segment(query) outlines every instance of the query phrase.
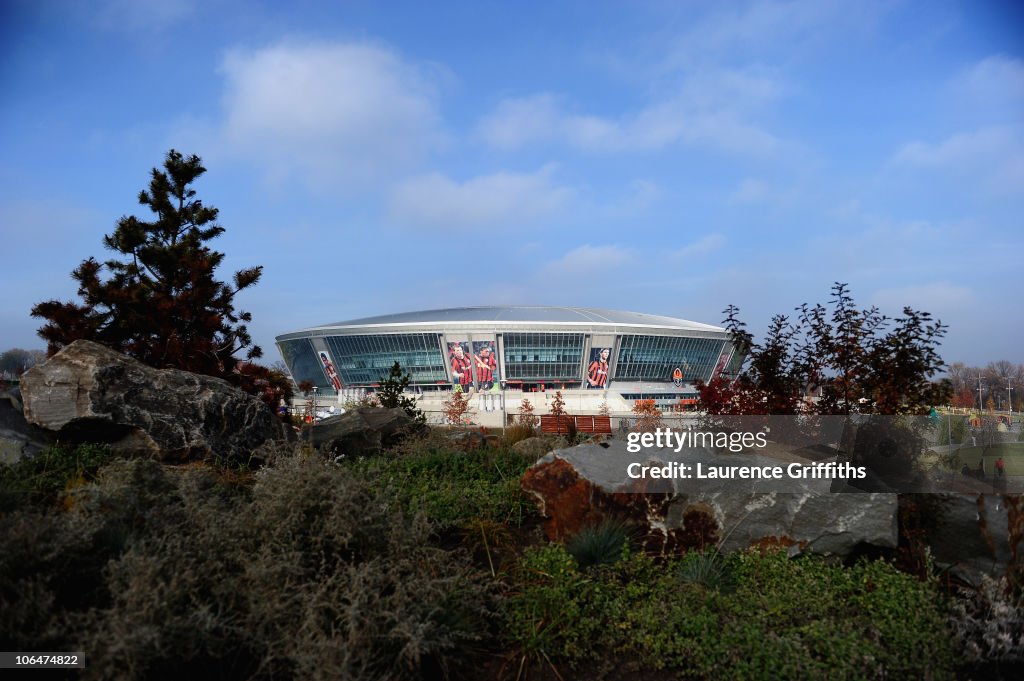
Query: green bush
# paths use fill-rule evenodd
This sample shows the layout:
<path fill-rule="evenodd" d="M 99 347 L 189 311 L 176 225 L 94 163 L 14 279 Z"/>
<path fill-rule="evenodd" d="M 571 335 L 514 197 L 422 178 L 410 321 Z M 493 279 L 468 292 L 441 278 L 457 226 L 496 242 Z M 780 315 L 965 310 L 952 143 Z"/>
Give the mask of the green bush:
<path fill-rule="evenodd" d="M 689 551 L 680 561 L 677 568 L 679 577 L 682 581 L 699 585 L 709 590 L 728 591 L 735 590 L 734 562 L 716 550 Z"/>
<path fill-rule="evenodd" d="M 952 678 L 952 644 L 944 625 L 942 600 L 930 585 L 917 582 L 883 562 L 863 563 L 852 568 L 831 566 L 816 558 L 789 560 L 784 553 L 744 553 L 724 559 L 733 582 L 731 589 L 711 588 L 692 577 L 700 562 L 723 560 L 693 557 L 658 565 L 643 555 L 629 555 L 621 562 L 583 573 L 563 547 L 549 546 L 527 552 L 513 576 L 512 596 L 505 602 L 507 633 L 521 654 L 538 665 L 613 669 L 633 659 L 646 671 L 670 668 L 687 678 L 716 679 Z M 592 651 L 604 651 L 604 660 L 595 660 Z"/>
<path fill-rule="evenodd" d="M 422 513 L 440 528 L 475 526 L 480 520 L 517 525 L 536 512 L 534 502 L 520 488 L 520 477 L 534 461 L 507 447 L 492 448 L 469 452 L 456 449 L 448 442 L 435 436 L 405 444 L 401 448 L 378 457 L 368 458 L 346 463 L 354 472 L 374 480 L 374 485 L 386 495 L 391 495 L 407 514 Z"/>
<path fill-rule="evenodd" d="M 114 458 L 107 445 L 83 444 L 73 447 L 59 444 L 47 448 L 32 458 L 23 459 L 14 465 L 0 465 L 0 512 L 15 509 L 25 504 L 54 501 L 67 487 L 82 483 L 91 478 L 101 466 Z"/>
<path fill-rule="evenodd" d="M 205 465 L 172 469 L 149 461 L 116 461 L 101 470 L 95 482 L 78 487 L 68 497 L 67 511 L 36 517 L 22 511 L 0 519 L 7 549 L 0 557 L 0 641 L 28 650 L 45 641 L 50 649 L 89 650 L 86 679 L 216 678 L 415 679 L 457 674 L 489 632 L 497 595 L 495 583 L 460 552 L 445 551 L 431 544 L 432 529 L 422 516 L 406 517 L 391 499 L 344 467 L 309 459 L 284 459 L 246 480 Z M 72 573 L 79 574 L 72 593 L 59 587 Z M 90 555 L 99 562 L 89 570 L 80 570 Z"/>
<path fill-rule="evenodd" d="M 575 559 L 580 568 L 587 568 L 595 565 L 610 564 L 619 560 L 623 553 L 623 548 L 630 538 L 630 528 L 620 521 L 611 520 L 595 525 L 586 527 L 566 544 L 566 549 Z"/>

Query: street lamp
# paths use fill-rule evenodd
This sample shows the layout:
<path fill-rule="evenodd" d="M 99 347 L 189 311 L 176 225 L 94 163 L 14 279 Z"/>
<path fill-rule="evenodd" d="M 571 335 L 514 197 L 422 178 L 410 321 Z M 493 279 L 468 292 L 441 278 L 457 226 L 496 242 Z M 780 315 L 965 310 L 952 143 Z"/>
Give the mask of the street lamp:
<path fill-rule="evenodd" d="M 1011 380 L 1008 376 L 1007 381 L 1008 405 L 1008 412 L 1010 424 L 1011 429 L 1012 427 L 1012 393 Z"/>
<path fill-rule="evenodd" d="M 312 389 L 313 395 L 313 406 L 312 412 L 311 430 L 313 426 L 314 428 L 317 418 L 317 401 L 318 387 L 314 385 Z"/>

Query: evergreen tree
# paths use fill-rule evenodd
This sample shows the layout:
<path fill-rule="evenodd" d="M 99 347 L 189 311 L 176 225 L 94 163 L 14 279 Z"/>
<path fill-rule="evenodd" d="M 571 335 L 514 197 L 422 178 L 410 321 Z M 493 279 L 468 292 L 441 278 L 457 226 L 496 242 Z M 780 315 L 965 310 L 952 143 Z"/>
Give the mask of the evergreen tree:
<path fill-rule="evenodd" d="M 263 351 L 253 343 L 246 325 L 252 319 L 249 312 L 235 312 L 234 296 L 259 281 L 262 267 L 257 266 L 237 271 L 228 285 L 214 276 L 225 255 L 210 248 L 208 243 L 226 231 L 217 222 L 218 210 L 197 199 L 192 184 L 206 171 L 197 155 L 186 157 L 172 149 L 166 156 L 162 169 L 153 168 L 149 188 L 140 192 L 137 201 L 155 214 L 149 222 L 132 215 L 119 218 L 115 231 L 102 239 L 105 247 L 117 255 L 104 263 L 89 257 L 72 272 L 82 303 L 49 300 L 35 305 L 31 314 L 46 321 L 38 333 L 47 342 L 50 355 L 79 338 L 94 340 L 158 368 L 173 367 L 231 379 L 241 361 L 235 354 L 244 351 L 247 359 L 259 358 Z"/>
<path fill-rule="evenodd" d="M 397 360 L 390 369 L 388 377 L 382 384 L 377 393 L 381 408 L 401 408 L 412 418 L 420 423 L 425 423 L 425 416 L 418 407 L 416 400 L 404 394 L 405 390 L 411 382 L 411 375 L 403 372 L 400 364 Z"/>

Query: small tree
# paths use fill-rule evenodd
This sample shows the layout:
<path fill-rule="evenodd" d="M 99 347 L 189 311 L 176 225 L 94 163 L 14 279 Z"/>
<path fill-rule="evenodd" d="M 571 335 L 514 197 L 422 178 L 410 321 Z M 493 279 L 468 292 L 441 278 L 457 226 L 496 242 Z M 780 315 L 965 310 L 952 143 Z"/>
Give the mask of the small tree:
<path fill-rule="evenodd" d="M 598 414 L 601 416 L 610 416 L 610 408 L 608 404 L 607 399 L 603 399 L 598 408 Z"/>
<path fill-rule="evenodd" d="M 518 425 L 524 426 L 528 428 L 532 431 L 539 423 L 539 419 L 534 412 L 534 407 L 531 401 L 527 398 L 523 398 L 520 405 L 520 411 L 518 415 Z"/>
<path fill-rule="evenodd" d="M 418 423 L 425 423 L 425 416 L 418 407 L 416 400 L 406 395 L 405 390 L 411 382 L 411 375 L 403 372 L 400 364 L 397 360 L 390 369 L 388 377 L 377 392 L 380 406 L 386 408 L 401 408 Z"/>
<path fill-rule="evenodd" d="M 443 403 L 443 407 L 447 423 L 450 425 L 463 425 L 465 421 L 465 416 L 469 409 L 469 400 L 465 393 L 460 390 L 455 390 L 447 400 Z"/>
<path fill-rule="evenodd" d="M 636 418 L 636 422 L 633 429 L 634 432 L 653 432 L 658 428 L 663 427 L 662 419 L 662 413 L 656 404 L 655 399 L 641 399 L 634 402 L 633 413 Z"/>
<path fill-rule="evenodd" d="M 556 423 L 556 433 L 561 434 L 563 423 L 567 417 L 567 413 L 565 409 L 565 403 L 564 398 L 560 390 L 555 392 L 555 394 L 550 407 L 549 414 L 555 417 Z"/>

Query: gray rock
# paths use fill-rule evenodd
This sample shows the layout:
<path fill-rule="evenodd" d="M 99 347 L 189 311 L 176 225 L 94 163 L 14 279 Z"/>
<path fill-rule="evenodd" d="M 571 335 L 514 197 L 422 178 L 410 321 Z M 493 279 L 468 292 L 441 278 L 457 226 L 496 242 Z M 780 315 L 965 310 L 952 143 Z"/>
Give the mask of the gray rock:
<path fill-rule="evenodd" d="M 108 442 L 117 453 L 133 456 L 147 456 L 169 461 L 214 457 L 233 462 L 247 462 L 252 451 L 269 439 L 280 437 L 280 429 L 275 416 L 263 402 L 220 379 L 173 369 L 155 369 L 96 343 L 80 340 L 71 344 L 44 363 L 31 369 L 21 377 L 25 417 L 29 422 L 54 432 L 62 442 Z"/>
<path fill-rule="evenodd" d="M 24 417 L 20 390 L 16 387 L 0 394 L 0 464 L 14 464 L 26 457 L 31 458 L 53 443 L 53 436 L 48 431 L 28 423 Z"/>
<path fill-rule="evenodd" d="M 347 411 L 341 415 L 327 418 L 317 422 L 311 428 L 313 445 L 324 451 L 339 456 L 361 456 L 378 454 L 384 449 L 395 445 L 408 435 L 419 430 L 420 426 L 401 408 L 360 407 Z"/>
<path fill-rule="evenodd" d="M 753 455 L 720 455 L 705 449 L 693 449 L 659 456 L 627 453 L 623 442 L 614 441 L 600 445 L 582 445 L 549 453 L 524 474 L 523 488 L 534 495 L 547 519 L 545 529 L 551 539 L 565 539 L 577 533 L 584 527 L 611 518 L 645 527 L 644 547 L 653 554 L 714 545 L 728 551 L 765 544 L 789 547 L 792 552 L 804 551 L 845 556 L 866 544 L 889 549 L 897 548 L 897 495 L 874 493 L 830 493 L 830 480 L 794 479 L 775 480 L 635 479 L 627 476 L 627 466 L 635 461 L 656 467 L 675 461 L 692 467 L 725 464 L 740 466 L 787 466 L 789 462 Z"/>
<path fill-rule="evenodd" d="M 745 480 L 700 479 L 634 479 L 627 476 L 627 467 L 635 461 L 656 468 L 669 464 L 758 466 L 789 466 L 789 462 L 761 455 L 737 454 L 724 455 L 701 449 L 685 449 L 678 452 L 650 450 L 630 455 L 621 441 L 611 441 L 605 446 L 585 445 L 549 452 L 524 474 L 522 487 L 534 496 L 545 518 L 545 529 L 550 539 L 564 541 L 585 527 L 612 518 L 646 528 L 643 545 L 651 553 L 670 553 L 683 549 L 715 545 L 728 552 L 756 545 L 785 546 L 793 553 L 805 551 L 844 557 L 870 546 L 888 550 L 897 549 L 900 515 L 912 535 L 905 538 L 928 548 L 938 566 L 971 583 L 979 584 L 983 575 L 1000 576 L 1019 569 L 1024 547 L 1024 500 L 1021 496 L 941 491 L 926 494 L 869 492 L 822 479 Z"/>
<path fill-rule="evenodd" d="M 925 531 L 924 541 L 930 547 L 933 558 L 940 567 L 948 567 L 952 574 L 978 586 L 983 575 L 998 576 L 1005 574 L 1015 557 L 1020 554 L 1021 533 L 1012 531 L 1012 527 L 1022 520 L 1020 495 L 974 494 L 911 495 L 906 501 L 913 504 L 911 508 L 923 516 Z"/>
<path fill-rule="evenodd" d="M 568 446 L 568 441 L 563 437 L 536 436 L 527 438 L 513 445 L 513 449 L 524 456 L 540 458 L 546 454 L 555 450 L 564 448 Z"/>

